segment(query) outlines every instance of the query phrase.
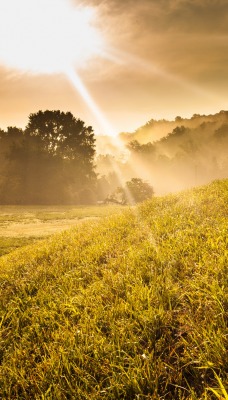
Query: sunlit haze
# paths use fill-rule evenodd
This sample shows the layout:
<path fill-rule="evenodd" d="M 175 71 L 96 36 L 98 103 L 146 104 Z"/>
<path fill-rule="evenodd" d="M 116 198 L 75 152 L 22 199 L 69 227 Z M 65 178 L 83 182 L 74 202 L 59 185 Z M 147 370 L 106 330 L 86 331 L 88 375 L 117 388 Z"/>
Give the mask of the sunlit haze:
<path fill-rule="evenodd" d="M 132 132 L 152 119 L 174 119 L 178 115 L 189 118 L 195 113 L 204 114 L 212 114 L 228 108 L 227 92 L 228 88 L 228 64 L 227 60 L 228 26 L 227 20 L 228 4 L 226 0 L 219 1 L 199 0 L 170 0 L 165 3 L 154 0 L 143 0 L 139 2 L 132 0 L 79 0 L 0 0 L 0 13 L 1 17 L 0 32 L 0 127 L 4 129 L 8 126 L 15 125 L 23 128 L 27 123 L 29 114 L 40 109 L 58 109 L 71 112 L 93 127 L 96 134 L 115 135 L 121 132 Z"/>
<path fill-rule="evenodd" d="M 90 7 L 74 7 L 70 0 L 9 0 L 0 2 L 0 15 L 2 16 L 0 30 L 1 38 L 5 38 L 0 43 L 0 61 L 4 66 L 15 68 L 33 73 L 63 73 L 70 66 L 82 67 L 93 56 L 99 54 L 102 48 L 102 38 L 91 24 L 94 17 L 94 10 Z"/>
<path fill-rule="evenodd" d="M 92 113 L 93 113 L 97 120 L 101 128 L 105 132 L 109 135 L 111 136 L 115 136 L 115 132 L 113 128 L 110 124 L 106 119 L 105 116 L 99 108 L 95 101 L 93 99 L 85 86 L 79 76 L 73 68 L 68 68 L 70 69 L 66 70 L 66 75 L 71 83 L 79 93 Z"/>

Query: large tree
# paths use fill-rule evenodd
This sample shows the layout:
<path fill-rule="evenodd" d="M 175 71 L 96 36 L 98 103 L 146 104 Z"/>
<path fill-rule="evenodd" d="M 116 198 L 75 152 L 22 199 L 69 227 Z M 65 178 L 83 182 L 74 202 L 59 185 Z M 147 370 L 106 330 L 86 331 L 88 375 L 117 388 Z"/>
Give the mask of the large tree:
<path fill-rule="evenodd" d="M 92 185 L 95 178 L 93 160 L 95 152 L 95 140 L 93 130 L 91 126 L 86 126 L 82 120 L 76 118 L 69 112 L 64 113 L 58 110 L 53 111 L 48 110 L 44 111 L 39 111 L 34 114 L 30 114 L 28 124 L 25 131 L 26 135 L 33 137 L 39 138 L 43 144 L 44 150 L 51 156 L 54 163 L 60 165 L 56 170 L 56 174 L 61 174 L 61 180 L 64 176 L 64 190 L 65 196 L 71 197 L 71 201 L 75 202 L 73 197 L 83 189 Z M 62 183 L 59 188 L 63 187 Z"/>
<path fill-rule="evenodd" d="M 45 111 L 38 111 L 37 113 L 29 115 L 29 121 L 25 132 L 31 136 L 37 136 L 41 138 L 44 144 L 45 149 L 51 154 L 60 156 L 65 159 L 72 160 L 78 159 L 84 164 L 92 161 L 95 151 L 95 142 L 93 130 L 91 126 L 86 127 L 83 121 L 74 117 L 69 111 L 65 113 L 58 110 L 53 111 L 47 110 Z"/>
<path fill-rule="evenodd" d="M 93 160 L 94 154 L 95 140 L 92 127 L 86 127 L 84 122 L 74 117 L 70 112 L 50 111 L 46 110 L 30 115 L 28 124 L 24 132 L 15 128 L 8 128 L 7 132 L 1 131 L 0 136 L 1 144 L 5 143 L 4 153 L 5 169 L 0 171 L 0 183 L 1 189 L 0 202 L 11 204 L 33 204 L 76 203 L 85 201 L 85 193 L 88 193 L 88 189 L 92 190 L 96 176 L 94 172 Z M 92 193 L 86 201 L 92 201 L 93 198 Z"/>

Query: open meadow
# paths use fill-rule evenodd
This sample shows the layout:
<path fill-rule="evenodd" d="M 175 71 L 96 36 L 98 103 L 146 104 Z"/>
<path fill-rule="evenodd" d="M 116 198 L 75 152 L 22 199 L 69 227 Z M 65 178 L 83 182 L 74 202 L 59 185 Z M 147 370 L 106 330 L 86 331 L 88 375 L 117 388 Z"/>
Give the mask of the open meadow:
<path fill-rule="evenodd" d="M 0 256 L 0 328 L 0 399 L 47 400 L 64 400 L 68 399 L 89 400 L 162 400 L 197 400 L 228 399 L 228 289 L 228 179 L 176 194 L 149 200 L 134 208 L 116 208 L 109 217 L 111 208 L 73 208 L 38 208 L 24 209 L 5 207 L 0 214 L 2 240 L 11 240 L 10 232 L 15 232 L 15 226 L 23 226 L 21 239 L 30 245 L 11 251 L 7 245 L 2 244 L 2 254 L 10 250 L 10 254 Z M 40 233 L 33 228 L 28 230 L 28 237 L 24 233 L 29 224 L 37 224 Z M 46 239 L 43 235 L 44 229 L 49 223 L 51 228 Z M 62 227 L 64 232 L 50 234 Z M 79 224 L 79 218 L 91 218 Z"/>
<path fill-rule="evenodd" d="M 99 206 L 0 206 L 0 256 L 8 253 L 17 248 L 34 242 L 50 235 L 54 233 L 66 230 L 75 225 L 86 220 L 92 220 L 100 218 L 120 212 L 122 208 L 121 206 L 109 205 L 101 205 Z"/>

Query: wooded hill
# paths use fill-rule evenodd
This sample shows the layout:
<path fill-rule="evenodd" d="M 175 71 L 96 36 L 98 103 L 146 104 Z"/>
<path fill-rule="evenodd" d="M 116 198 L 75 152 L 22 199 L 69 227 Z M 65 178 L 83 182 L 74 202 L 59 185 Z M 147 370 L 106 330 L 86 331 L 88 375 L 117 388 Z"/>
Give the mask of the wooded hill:
<path fill-rule="evenodd" d="M 103 137 L 95 136 L 92 127 L 86 126 L 84 122 L 74 117 L 70 112 L 52 111 L 47 110 L 38 112 L 29 116 L 28 124 L 24 130 L 14 127 L 8 127 L 6 131 L 0 129 L 0 204 L 93 204 L 111 196 L 119 187 L 126 188 L 126 183 L 134 179 L 140 179 L 146 181 L 154 190 L 155 194 L 164 194 L 207 183 L 215 179 L 228 178 L 228 111 L 223 111 L 214 115 L 205 116 L 195 115 L 190 119 L 176 117 L 175 121 L 151 121 L 131 134 L 120 134 L 118 138 Z"/>
<path fill-rule="evenodd" d="M 134 131 L 130 133 L 124 132 L 119 135 L 124 142 L 128 142 L 134 140 L 138 140 L 142 144 L 159 140 L 173 131 L 176 127 L 184 126 L 190 129 L 194 129 L 198 127 L 203 124 L 213 123 L 218 127 L 228 123 L 228 111 L 221 110 L 219 113 L 208 115 L 193 114 L 192 118 L 183 118 L 178 116 L 173 120 L 169 121 L 164 119 L 160 120 L 156 120 L 152 119 Z"/>
<path fill-rule="evenodd" d="M 149 182 L 154 187 L 155 193 L 159 194 L 177 191 L 185 188 L 207 183 L 214 179 L 220 179 L 228 176 L 228 111 L 222 111 L 216 115 L 205 116 L 195 115 L 190 119 L 184 119 L 177 117 L 175 121 L 151 121 L 131 134 L 121 134 L 120 137 L 130 152 L 130 155 L 124 164 L 116 159 L 111 161 L 112 166 L 118 161 L 118 167 L 125 179 L 128 179 L 134 176 L 142 178 Z M 98 161 L 98 170 L 101 172 L 108 169 L 108 161 L 101 157 Z M 102 163 L 105 168 L 102 169 Z"/>

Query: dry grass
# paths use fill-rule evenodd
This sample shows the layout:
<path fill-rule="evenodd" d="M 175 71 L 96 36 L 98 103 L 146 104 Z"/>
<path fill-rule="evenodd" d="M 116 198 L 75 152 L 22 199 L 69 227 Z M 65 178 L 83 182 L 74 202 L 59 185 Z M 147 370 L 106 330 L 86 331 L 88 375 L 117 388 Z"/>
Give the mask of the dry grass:
<path fill-rule="evenodd" d="M 149 201 L 134 210 L 130 210 L 102 221 L 87 222 L 70 230 L 0 258 L 0 308 L 1 316 L 0 361 L 0 398 L 7 400 L 65 400 L 69 399 L 90 400 L 174 400 L 198 400 L 227 399 L 228 363 L 227 353 L 228 347 L 228 270 L 228 249 L 227 234 L 228 180 L 179 194 Z"/>
<path fill-rule="evenodd" d="M 17 248 L 34 242 L 37 240 L 42 239 L 58 232 L 62 232 L 78 224 L 88 220 L 93 220 L 120 212 L 122 208 L 119 206 L 83 206 L 81 207 L 73 206 L 7 206 L 0 206 L 0 256 L 9 253 Z"/>

